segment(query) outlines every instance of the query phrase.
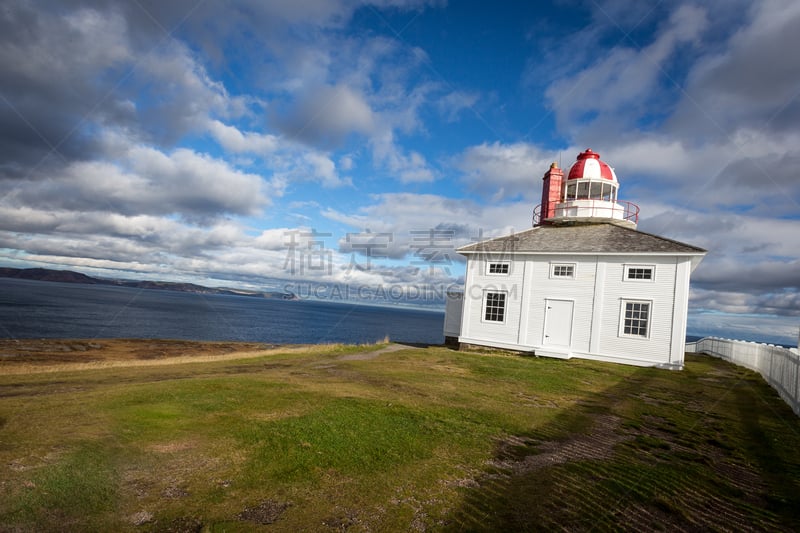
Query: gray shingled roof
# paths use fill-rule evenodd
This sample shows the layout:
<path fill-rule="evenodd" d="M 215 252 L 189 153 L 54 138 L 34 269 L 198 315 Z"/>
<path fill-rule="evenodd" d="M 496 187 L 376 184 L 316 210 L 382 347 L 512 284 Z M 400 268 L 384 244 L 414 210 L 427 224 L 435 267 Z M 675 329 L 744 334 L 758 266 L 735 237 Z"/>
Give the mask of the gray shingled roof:
<path fill-rule="evenodd" d="M 698 247 L 643 232 L 611 223 L 585 224 L 538 226 L 519 233 L 475 243 L 459 248 L 458 252 L 464 254 L 480 252 L 591 253 L 608 254 L 651 253 L 702 255 L 707 251 Z"/>

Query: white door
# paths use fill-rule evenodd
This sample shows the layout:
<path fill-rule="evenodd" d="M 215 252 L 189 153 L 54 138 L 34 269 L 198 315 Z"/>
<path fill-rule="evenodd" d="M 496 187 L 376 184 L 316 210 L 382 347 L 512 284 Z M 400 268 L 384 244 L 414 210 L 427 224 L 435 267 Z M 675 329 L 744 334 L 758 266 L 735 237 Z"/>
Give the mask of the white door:
<path fill-rule="evenodd" d="M 570 300 L 566 300 L 546 299 L 544 334 L 543 344 L 552 346 L 569 347 L 571 344 L 571 339 L 573 315 L 573 308 L 574 302 Z"/>

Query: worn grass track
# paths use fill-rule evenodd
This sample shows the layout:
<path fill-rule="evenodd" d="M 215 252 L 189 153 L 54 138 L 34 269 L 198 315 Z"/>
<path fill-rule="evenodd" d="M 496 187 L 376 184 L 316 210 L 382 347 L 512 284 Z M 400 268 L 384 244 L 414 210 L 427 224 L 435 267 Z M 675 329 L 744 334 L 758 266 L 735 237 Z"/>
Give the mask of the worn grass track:
<path fill-rule="evenodd" d="M 273 351 L 238 357 L 166 360 L 115 366 L 68 367 L 0 376 L 0 530 L 244 531 L 262 528 L 274 531 L 539 530 L 599 531 L 610 530 L 799 530 L 800 524 L 800 422 L 757 375 L 718 360 L 690 356 L 682 373 L 581 361 L 563 361 L 484 353 L 461 353 L 442 348 L 324 346 L 292 352 Z"/>

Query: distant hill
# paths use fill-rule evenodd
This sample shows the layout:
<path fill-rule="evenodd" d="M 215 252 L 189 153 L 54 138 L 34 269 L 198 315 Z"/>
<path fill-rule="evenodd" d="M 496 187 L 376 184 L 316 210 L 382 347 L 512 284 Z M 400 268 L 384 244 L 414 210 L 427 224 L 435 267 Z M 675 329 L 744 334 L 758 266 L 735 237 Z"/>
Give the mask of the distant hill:
<path fill-rule="evenodd" d="M 0 277 L 4 277 L 22 279 L 71 283 L 95 284 L 104 283 L 100 280 L 77 272 L 45 269 L 41 268 L 20 269 L 12 268 L 0 268 Z"/>
<path fill-rule="evenodd" d="M 183 292 L 206 294 L 218 294 L 278 299 L 295 300 L 297 296 L 289 292 L 263 292 L 224 288 L 212 288 L 190 283 L 142 280 L 142 281 L 97 278 L 73 271 L 38 268 L 20 269 L 16 268 L 0 267 L 0 277 L 41 281 L 85 284 L 108 285 L 157 290 L 167 290 Z"/>

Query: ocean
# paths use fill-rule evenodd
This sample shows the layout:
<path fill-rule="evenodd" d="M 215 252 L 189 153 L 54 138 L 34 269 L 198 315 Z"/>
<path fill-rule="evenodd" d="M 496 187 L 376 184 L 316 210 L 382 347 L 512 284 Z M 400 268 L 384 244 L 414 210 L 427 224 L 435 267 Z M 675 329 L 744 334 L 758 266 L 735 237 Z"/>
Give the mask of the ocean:
<path fill-rule="evenodd" d="M 388 336 L 392 341 L 427 344 L 442 344 L 444 312 L 307 300 L 283 300 L 227 295 L 213 295 L 98 285 L 89 285 L 0 278 L 0 338 L 150 338 L 195 340 L 260 342 L 276 344 L 371 343 Z"/>

